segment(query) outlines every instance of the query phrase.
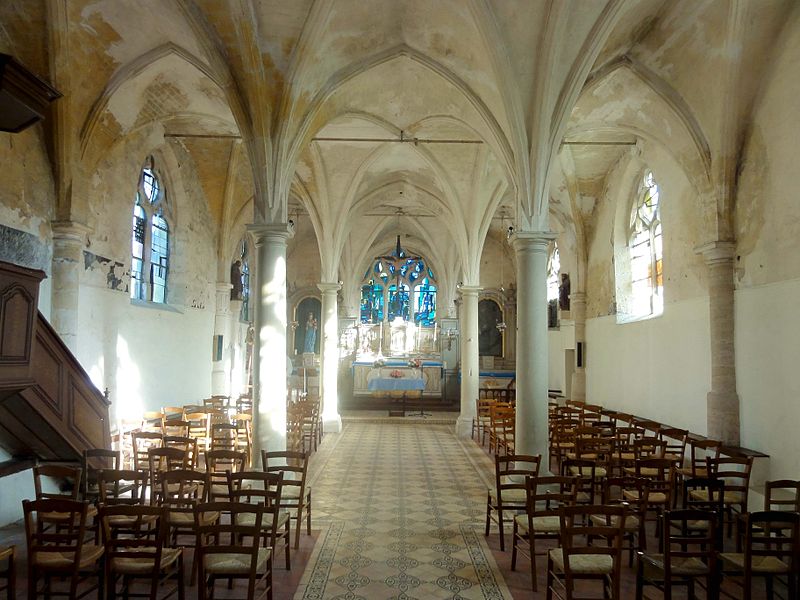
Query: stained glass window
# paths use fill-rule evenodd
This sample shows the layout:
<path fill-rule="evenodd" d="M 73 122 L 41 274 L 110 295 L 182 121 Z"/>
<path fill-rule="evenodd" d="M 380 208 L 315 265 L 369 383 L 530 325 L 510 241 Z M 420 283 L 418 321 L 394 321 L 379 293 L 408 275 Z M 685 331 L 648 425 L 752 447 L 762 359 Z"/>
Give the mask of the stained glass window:
<path fill-rule="evenodd" d="M 382 321 L 384 313 L 384 289 L 382 285 L 375 283 L 369 283 L 362 286 L 361 303 L 360 315 L 362 323 L 370 323 L 374 324 Z"/>
<path fill-rule="evenodd" d="M 148 161 L 148 165 L 141 170 L 133 212 L 130 293 L 132 299 L 147 300 L 158 303 L 165 303 L 167 296 L 167 279 L 169 267 L 169 225 L 164 215 L 165 199 L 165 192 L 153 167 L 152 156 Z"/>
<path fill-rule="evenodd" d="M 437 290 L 436 286 L 431 284 L 427 278 L 423 278 L 421 283 L 414 288 L 414 319 L 415 323 L 425 326 L 430 326 L 434 324 L 436 315 L 436 296 Z"/>
<path fill-rule="evenodd" d="M 632 313 L 638 317 L 663 313 L 663 254 L 659 189 L 651 171 L 647 171 L 643 179 L 640 196 L 632 211 L 630 227 L 631 233 L 629 243 L 630 253 L 632 304 Z"/>
<path fill-rule="evenodd" d="M 390 285 L 388 289 L 388 317 L 389 323 L 398 317 L 407 322 L 410 318 L 409 295 L 409 286 L 405 284 L 401 283 L 398 290 L 398 286 L 394 284 Z"/>

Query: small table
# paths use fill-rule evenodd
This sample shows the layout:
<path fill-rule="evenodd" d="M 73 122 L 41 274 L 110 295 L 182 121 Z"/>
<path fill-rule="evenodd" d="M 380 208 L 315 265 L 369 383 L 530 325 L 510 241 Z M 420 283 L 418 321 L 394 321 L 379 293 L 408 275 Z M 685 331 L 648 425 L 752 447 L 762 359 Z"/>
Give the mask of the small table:
<path fill-rule="evenodd" d="M 368 381 L 368 390 L 373 391 L 400 391 L 404 392 L 402 397 L 403 403 L 402 410 L 405 417 L 405 402 L 409 391 L 418 391 L 420 399 L 422 398 L 422 393 L 425 388 L 425 383 L 423 378 L 400 377 L 396 378 L 392 377 L 374 377 Z M 429 416 L 428 413 L 424 413 L 420 403 L 420 411 L 418 415 L 422 417 Z"/>

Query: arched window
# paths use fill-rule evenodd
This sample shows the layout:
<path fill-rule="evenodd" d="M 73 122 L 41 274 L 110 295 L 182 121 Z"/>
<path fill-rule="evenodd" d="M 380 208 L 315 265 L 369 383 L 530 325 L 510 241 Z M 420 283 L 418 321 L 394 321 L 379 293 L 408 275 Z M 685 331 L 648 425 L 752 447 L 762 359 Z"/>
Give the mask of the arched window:
<path fill-rule="evenodd" d="M 634 316 L 657 315 L 663 313 L 663 252 L 659 189 L 651 171 L 647 171 L 643 178 L 638 199 L 631 212 L 629 246 L 630 251 L 631 285 L 632 298 L 631 307 Z"/>
<path fill-rule="evenodd" d="M 169 263 L 169 225 L 165 214 L 166 196 L 165 191 L 155 171 L 152 157 L 141 171 L 133 209 L 131 277 L 130 293 L 132 299 L 147 300 L 158 303 L 165 303 L 167 296 L 167 286 Z"/>
<path fill-rule="evenodd" d="M 425 327 L 434 325 L 436 314 L 436 295 L 437 291 L 434 273 L 420 256 L 410 256 L 402 249 L 398 235 L 396 247 L 391 254 L 377 258 L 366 271 L 362 280 L 360 320 L 365 324 L 374 324 L 384 321 L 384 314 L 389 322 L 399 318 L 406 322 L 411 321 Z M 413 288 L 413 300 L 411 294 Z"/>

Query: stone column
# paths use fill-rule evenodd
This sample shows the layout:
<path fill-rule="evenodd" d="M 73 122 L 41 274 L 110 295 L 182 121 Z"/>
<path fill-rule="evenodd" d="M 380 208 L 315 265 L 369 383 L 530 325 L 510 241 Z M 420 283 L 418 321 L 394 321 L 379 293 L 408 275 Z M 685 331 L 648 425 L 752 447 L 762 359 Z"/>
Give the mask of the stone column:
<path fill-rule="evenodd" d="M 81 224 L 73 222 L 52 222 L 53 240 L 51 317 L 53 327 L 73 353 L 77 353 L 77 345 L 80 273 L 83 267 L 83 253 L 89 228 Z"/>
<path fill-rule="evenodd" d="M 586 374 L 585 370 L 586 358 L 585 330 L 586 328 L 586 294 L 582 292 L 575 292 L 570 294 L 570 311 L 572 315 L 574 323 L 574 336 L 576 361 L 575 368 L 572 374 L 571 383 L 571 400 L 585 401 L 586 397 Z"/>
<path fill-rule="evenodd" d="M 217 353 L 217 336 L 222 336 L 222 346 L 221 353 L 217 361 L 212 354 L 212 394 L 218 394 L 222 395 L 230 393 L 230 383 L 228 374 L 231 364 L 226 365 L 227 348 L 231 346 L 230 307 L 230 292 L 232 285 L 226 282 L 218 282 L 216 286 L 216 295 L 214 333 L 214 343 L 213 354 Z"/>
<path fill-rule="evenodd" d="M 517 317 L 516 408 L 516 452 L 520 454 L 540 454 L 542 458 L 542 473 L 548 473 L 548 377 L 547 294 L 546 287 L 548 246 L 555 234 L 532 232 L 521 232 L 514 235 L 513 245 L 517 254 Z"/>
<path fill-rule="evenodd" d="M 457 435 L 467 437 L 471 435 L 472 420 L 476 413 L 476 402 L 478 397 L 479 381 L 478 296 L 482 288 L 475 286 L 460 286 L 459 291 L 461 299 L 460 314 L 460 356 L 461 374 L 460 397 L 460 414 L 457 421 L 456 430 Z"/>
<path fill-rule="evenodd" d="M 342 286 L 338 283 L 329 283 L 324 282 L 317 285 L 322 293 L 321 306 L 321 331 L 322 335 L 321 344 L 321 375 L 323 410 L 322 408 L 323 428 L 325 432 L 340 432 L 342 427 L 341 417 L 338 411 L 338 367 L 339 363 L 338 342 L 338 292 Z"/>
<path fill-rule="evenodd" d="M 273 451 L 286 450 L 287 347 L 286 338 L 287 293 L 286 288 L 286 254 L 287 240 L 292 233 L 287 223 L 265 225 L 259 224 L 247 227 L 253 238 L 256 251 L 255 285 L 251 286 L 251 291 L 255 313 L 254 325 L 255 335 L 253 347 L 254 357 L 254 457 L 263 449 Z"/>
<path fill-rule="evenodd" d="M 708 437 L 719 440 L 729 445 L 739 445 L 740 437 L 739 402 L 736 385 L 734 330 L 734 267 L 735 245 L 731 242 L 713 242 L 698 249 L 704 256 L 708 269 L 710 326 L 711 370 L 711 390 L 707 395 L 707 411 Z"/>

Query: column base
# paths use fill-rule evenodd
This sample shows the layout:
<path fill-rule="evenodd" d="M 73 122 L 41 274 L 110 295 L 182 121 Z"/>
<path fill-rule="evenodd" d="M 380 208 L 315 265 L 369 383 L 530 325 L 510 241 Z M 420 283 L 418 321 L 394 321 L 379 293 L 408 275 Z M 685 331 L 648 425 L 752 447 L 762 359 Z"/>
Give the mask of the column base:
<path fill-rule="evenodd" d="M 333 417 L 323 417 L 323 433 L 338 433 L 342 431 L 342 421 L 341 416 L 338 414 Z"/>
<path fill-rule="evenodd" d="M 472 431 L 472 418 L 459 416 L 456 423 L 455 432 L 458 437 L 467 438 L 471 437 Z"/>

